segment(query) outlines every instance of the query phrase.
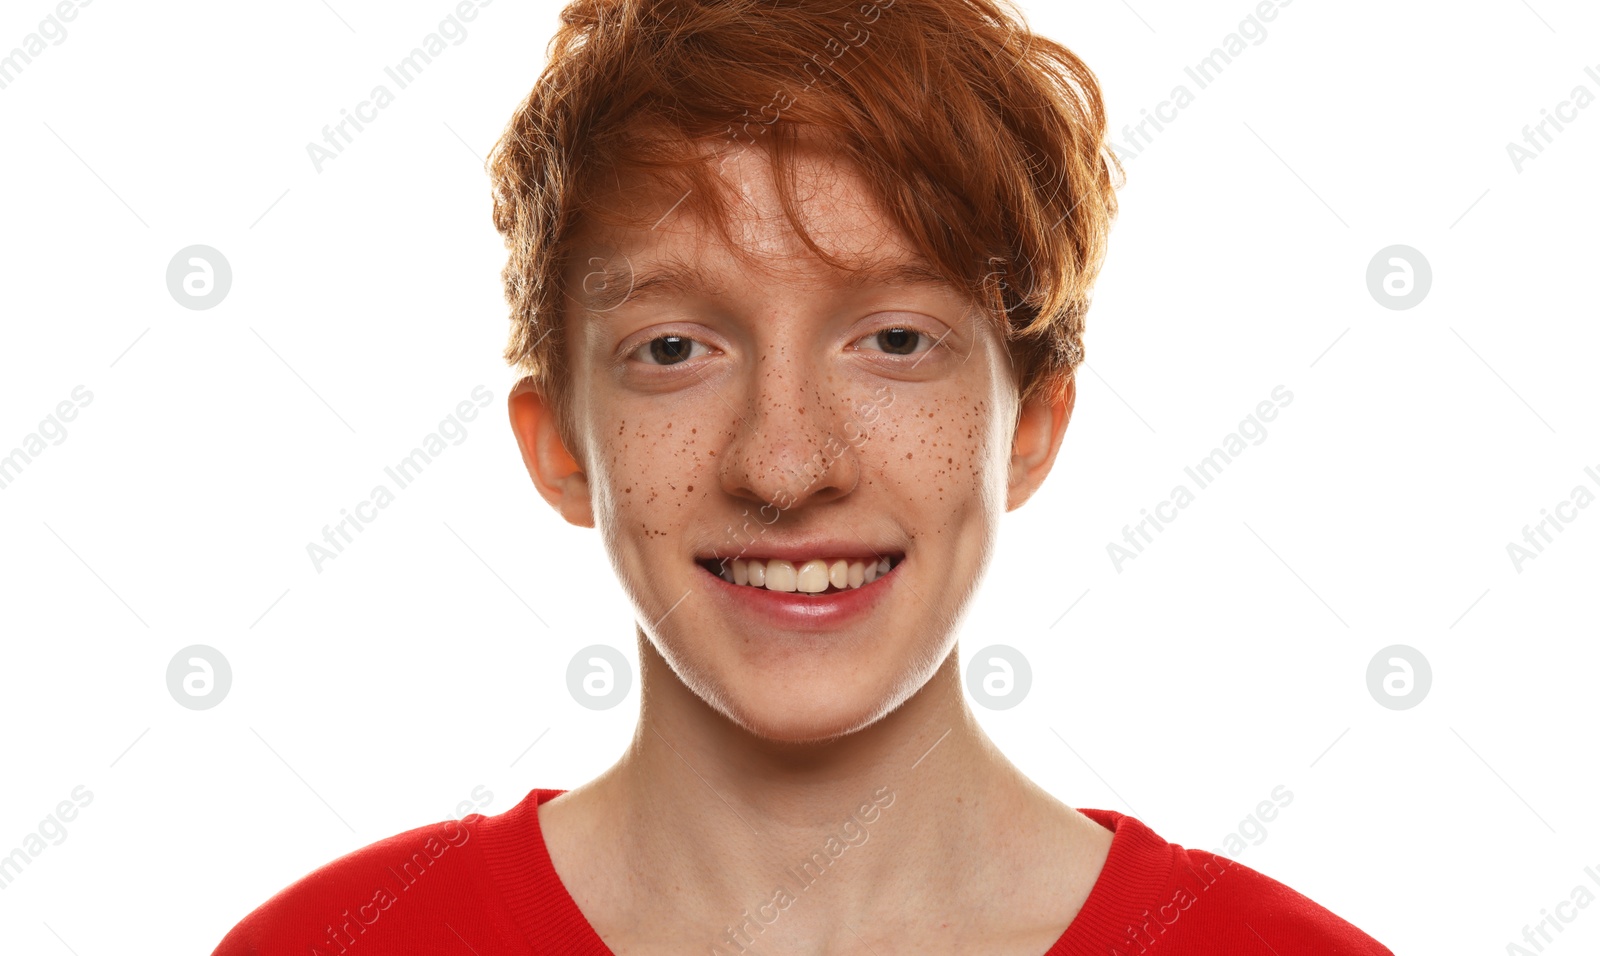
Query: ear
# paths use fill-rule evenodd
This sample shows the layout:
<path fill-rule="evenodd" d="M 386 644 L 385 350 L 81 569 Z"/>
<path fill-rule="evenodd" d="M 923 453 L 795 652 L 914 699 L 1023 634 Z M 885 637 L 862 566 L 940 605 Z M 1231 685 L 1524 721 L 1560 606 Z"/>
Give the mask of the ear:
<path fill-rule="evenodd" d="M 1074 375 L 1068 382 L 1059 399 L 1035 398 L 1023 404 L 1019 411 L 1010 464 L 1007 511 L 1018 508 L 1031 497 L 1051 470 L 1073 410 L 1076 395 Z"/>
<path fill-rule="evenodd" d="M 534 386 L 531 378 L 523 378 L 512 390 L 508 398 L 510 421 L 525 465 L 538 492 L 569 523 L 582 527 L 594 527 L 593 505 L 588 479 L 562 439 L 554 411 Z"/>

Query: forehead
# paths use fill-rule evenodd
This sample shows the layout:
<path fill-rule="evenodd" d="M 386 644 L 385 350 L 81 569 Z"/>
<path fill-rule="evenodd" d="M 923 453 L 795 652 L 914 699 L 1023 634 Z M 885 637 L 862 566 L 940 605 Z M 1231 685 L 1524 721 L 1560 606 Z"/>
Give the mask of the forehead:
<path fill-rule="evenodd" d="M 802 288 L 856 290 L 876 286 L 951 286 L 950 279 L 914 247 L 898 224 L 876 202 L 863 178 L 851 165 L 820 149 L 802 150 L 790 161 L 792 207 L 786 210 L 772 164 L 764 151 L 740 148 L 708 161 L 725 188 L 726 215 L 720 223 L 709 222 L 694 212 L 687 193 L 672 194 L 656 185 L 635 181 L 617 193 L 630 195 L 644 214 L 628 225 L 596 224 L 586 226 L 572 243 L 568 263 L 568 286 L 589 310 L 608 311 L 628 301 L 718 293 L 732 275 L 743 275 Z M 806 243 L 806 237 L 838 265 L 830 264 Z"/>
<path fill-rule="evenodd" d="M 705 259 L 693 260 L 658 252 L 633 256 L 622 253 L 593 257 L 584 275 L 580 299 L 588 310 L 601 313 L 613 311 L 625 303 L 640 304 L 655 301 L 724 296 L 729 276 L 724 270 L 741 268 L 734 262 L 708 264 Z M 924 287 L 947 290 L 951 287 L 947 278 L 918 255 L 890 254 L 880 258 L 857 263 L 848 269 L 833 269 L 819 262 L 815 269 L 761 269 L 771 281 L 787 283 L 805 290 L 855 292 L 882 287 Z"/>

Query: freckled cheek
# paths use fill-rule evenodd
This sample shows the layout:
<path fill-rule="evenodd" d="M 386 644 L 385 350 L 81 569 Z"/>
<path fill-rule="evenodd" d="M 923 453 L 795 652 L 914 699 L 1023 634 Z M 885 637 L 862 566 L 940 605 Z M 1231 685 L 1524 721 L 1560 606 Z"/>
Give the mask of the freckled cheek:
<path fill-rule="evenodd" d="M 590 476 L 600 520 L 626 534 L 645 533 L 650 538 L 671 526 L 687 520 L 686 508 L 691 502 L 701 500 L 715 478 L 698 437 L 689 432 L 689 442 L 675 434 L 677 427 L 663 431 L 643 423 L 637 431 L 631 423 L 621 435 L 615 432 L 599 444 L 600 472 Z"/>
<path fill-rule="evenodd" d="M 982 491 L 996 465 L 992 460 L 997 439 L 985 407 L 948 403 L 914 406 L 908 402 L 902 414 L 893 414 L 900 409 L 887 410 L 870 425 L 863 425 L 863 436 L 854 443 L 865 460 L 877 462 L 903 489 L 914 489 L 917 497 L 945 508 L 959 508 L 963 501 Z"/>

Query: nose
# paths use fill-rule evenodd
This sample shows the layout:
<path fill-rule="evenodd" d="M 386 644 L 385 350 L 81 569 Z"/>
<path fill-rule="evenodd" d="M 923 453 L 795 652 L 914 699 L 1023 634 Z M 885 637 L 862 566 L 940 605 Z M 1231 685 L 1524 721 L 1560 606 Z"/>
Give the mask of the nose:
<path fill-rule="evenodd" d="M 857 444 L 847 439 L 852 403 L 844 383 L 830 378 L 805 351 L 772 344 L 739 381 L 738 393 L 727 396 L 735 414 L 733 437 L 721 454 L 719 479 L 726 493 L 784 510 L 836 500 L 849 494 L 856 487 L 860 471 Z"/>

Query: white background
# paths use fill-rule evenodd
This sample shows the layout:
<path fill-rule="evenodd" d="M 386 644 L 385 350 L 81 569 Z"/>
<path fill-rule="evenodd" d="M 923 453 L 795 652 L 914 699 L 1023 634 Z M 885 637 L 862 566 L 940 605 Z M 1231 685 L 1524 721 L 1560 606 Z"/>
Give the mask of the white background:
<path fill-rule="evenodd" d="M 1581 84 L 1600 95 L 1600 12 L 1578 0 L 1294 3 L 1205 90 L 1184 75 L 1255 7 L 1247 0 L 1040 2 L 1025 7 L 1035 28 L 1075 49 L 1100 76 L 1117 130 L 1186 82 L 1196 99 L 1134 159 L 1090 321 L 1088 372 L 1056 471 L 1036 498 L 1006 520 L 999 556 L 966 623 L 961 654 L 1005 642 L 1032 661 L 1034 689 L 1019 707 L 979 715 L 1003 750 L 1064 802 L 1133 812 L 1170 841 L 1212 850 L 1279 784 L 1295 799 L 1238 859 L 1300 890 L 1402 953 L 1498 953 L 1600 867 L 1595 798 L 1598 506 L 1587 509 L 1520 572 L 1505 548 L 1600 468 L 1595 277 L 1599 103 L 1589 107 L 1518 173 L 1505 149 Z M 633 654 L 631 619 L 595 534 L 567 526 L 532 492 L 504 420 L 506 313 L 482 159 L 541 67 L 557 4 L 496 2 L 320 174 L 304 148 L 363 98 L 454 6 L 453 2 L 100 3 L 89 6 L 0 95 L 0 455 L 82 384 L 94 399 L 0 494 L 0 856 L 11 851 L 79 784 L 95 798 L 0 897 L 3 948 L 28 953 L 207 952 L 242 915 L 309 869 L 381 837 L 450 816 L 481 784 L 500 813 L 533 787 L 573 787 L 615 759 L 631 731 L 637 696 L 601 713 L 578 707 L 564 686 L 568 658 L 595 642 Z M 340 557 L 315 571 L 305 548 L 480 384 L 494 402 Z M 1106 549 L 1279 384 L 1294 401 L 1142 555 L 1116 570 Z M 231 293 L 208 312 L 177 306 L 164 281 L 176 250 L 199 242 L 222 250 L 234 269 Z M 232 691 L 215 710 L 181 709 L 165 685 L 168 660 L 191 643 L 214 646 L 232 663 Z M 1381 708 L 1366 687 L 1368 661 L 1390 644 L 1413 646 L 1432 664 L 1433 689 L 1413 710 Z M 1400 242 L 1432 263 L 1432 292 L 1412 310 L 1381 308 L 1365 284 L 1373 254 Z M 9 0 L 0 11 L 0 53 L 34 31 L 53 3 Z M 1600 907 L 1590 907 L 1550 949 L 1579 954 L 1600 944 Z"/>

